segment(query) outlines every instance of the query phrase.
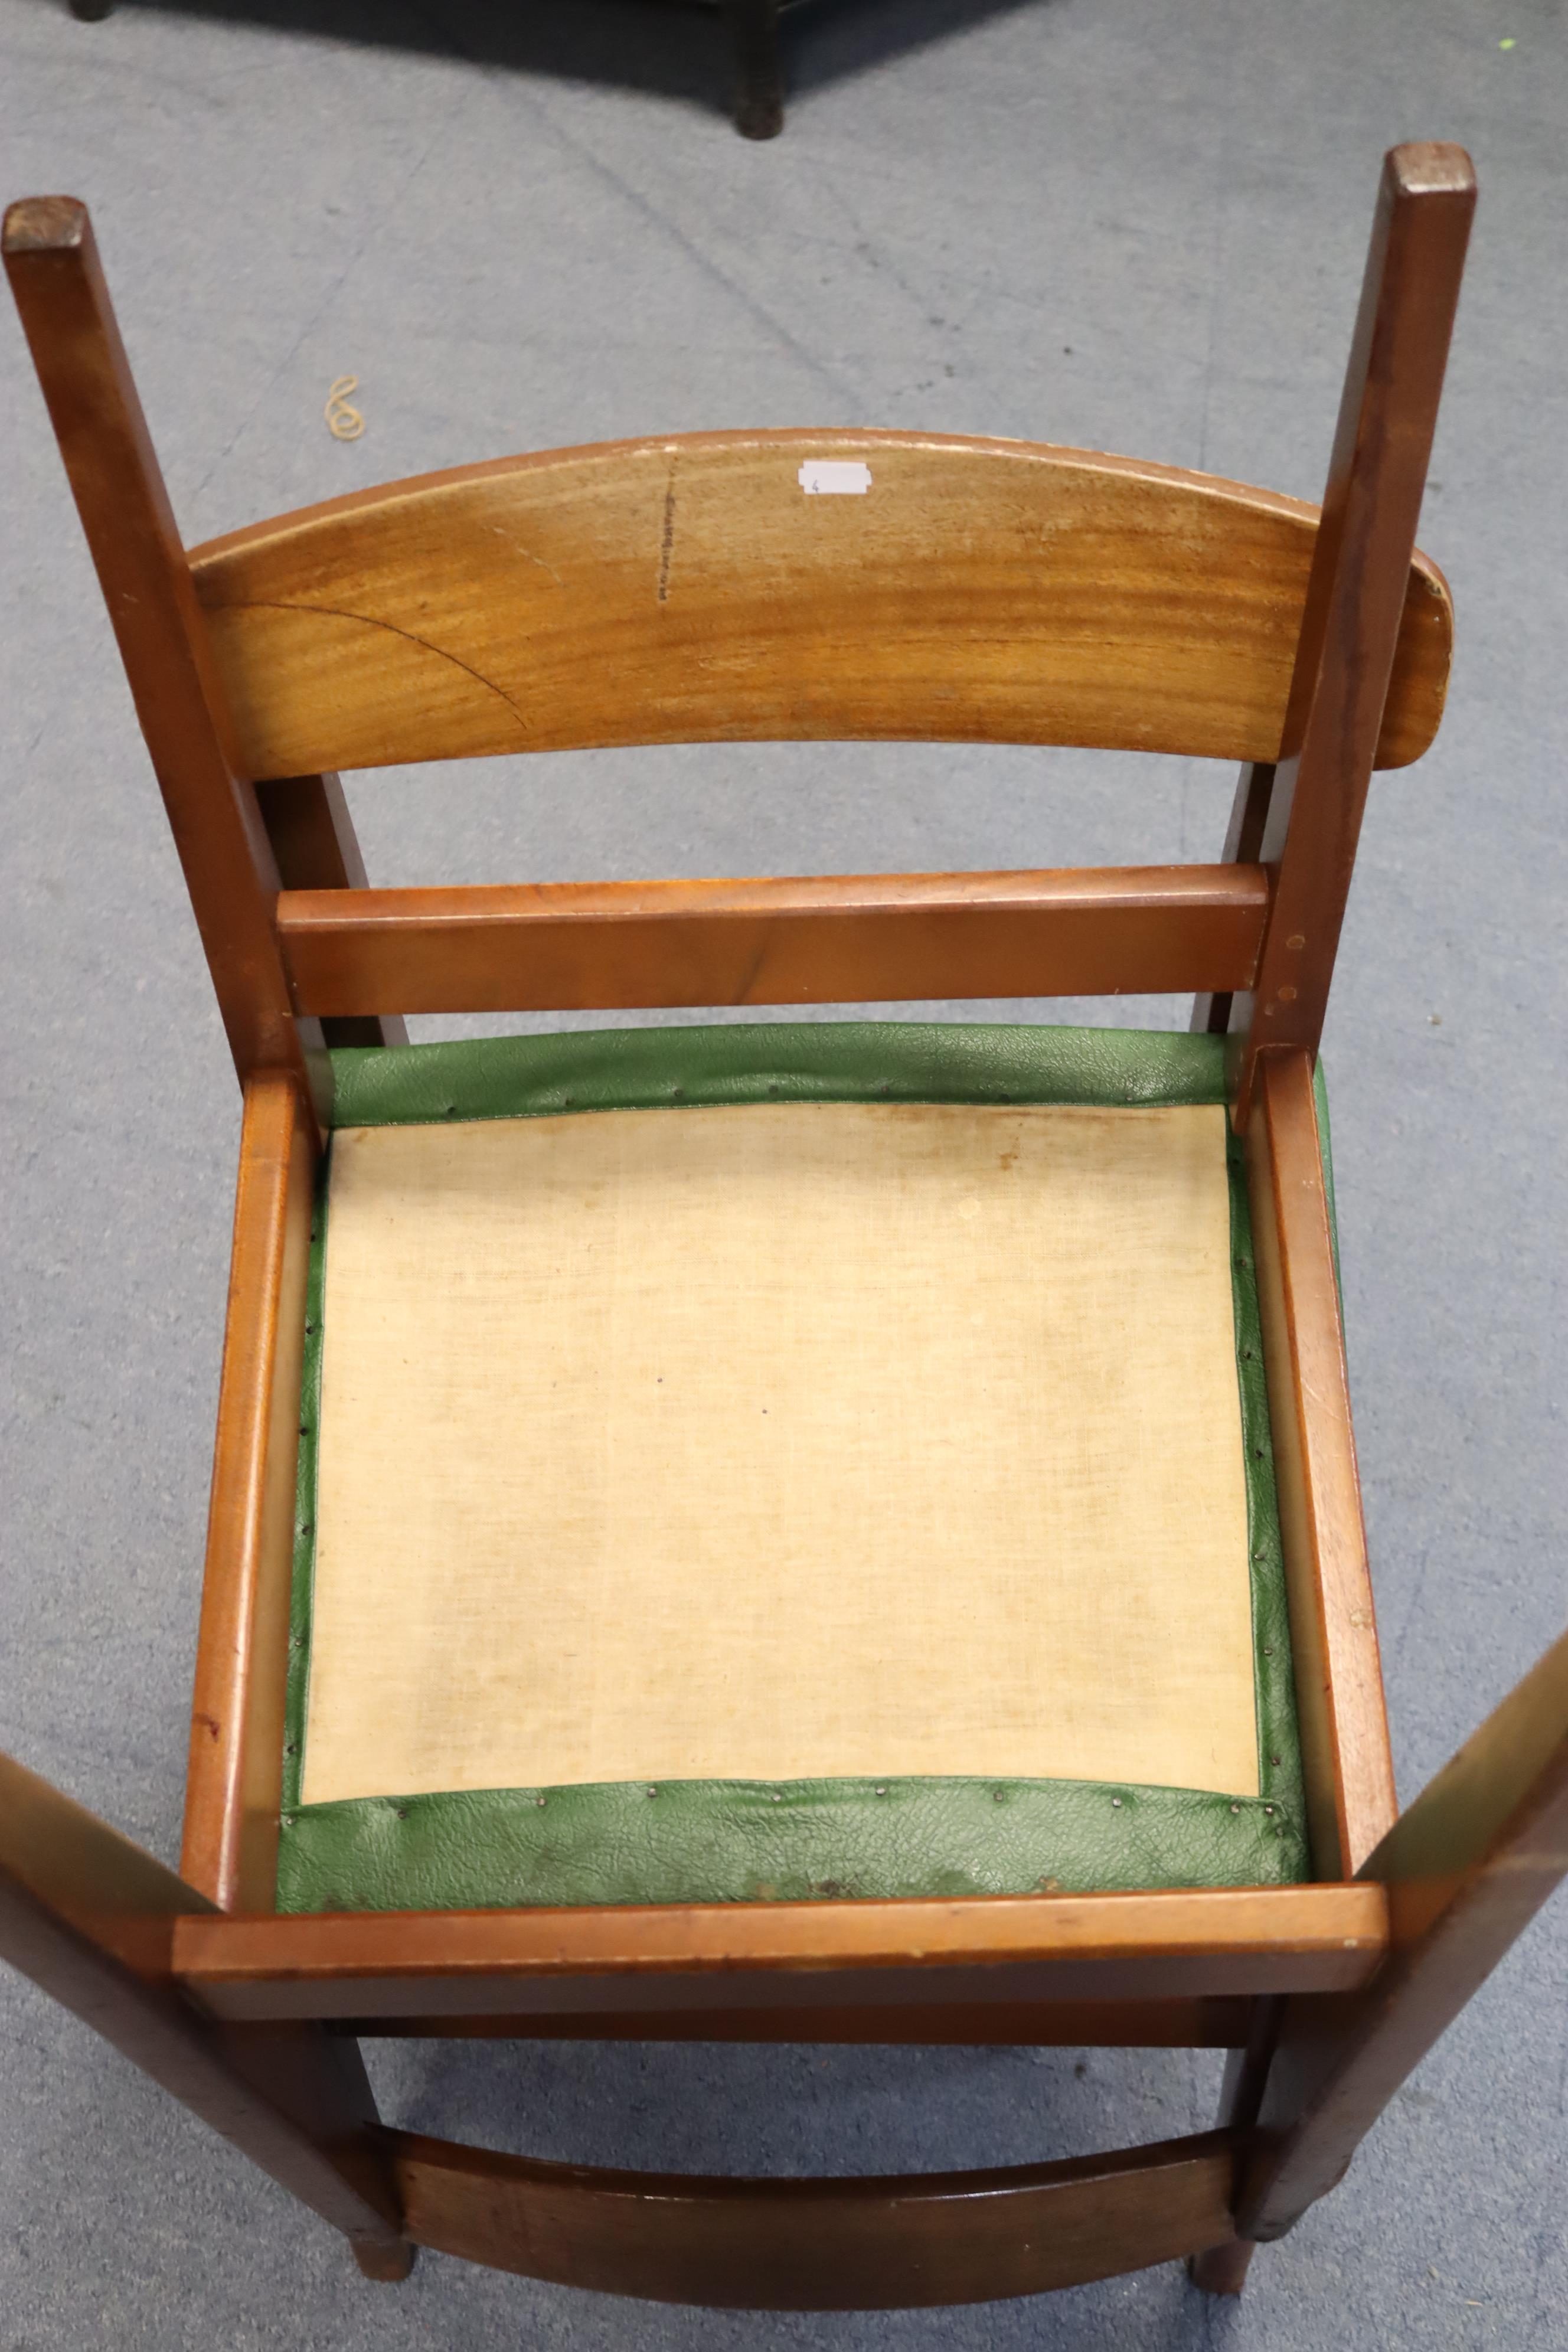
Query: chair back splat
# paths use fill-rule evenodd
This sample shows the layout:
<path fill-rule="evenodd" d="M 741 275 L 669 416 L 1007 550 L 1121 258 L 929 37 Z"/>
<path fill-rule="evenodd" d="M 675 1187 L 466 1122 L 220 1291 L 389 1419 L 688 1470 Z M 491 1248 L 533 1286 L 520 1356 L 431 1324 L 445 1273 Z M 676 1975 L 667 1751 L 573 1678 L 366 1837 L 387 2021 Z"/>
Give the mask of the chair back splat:
<path fill-rule="evenodd" d="M 699 883 L 365 892 L 334 770 L 500 752 L 692 740 L 915 739 L 1087 745 L 1273 762 L 1302 692 L 1304 631 L 1333 590 L 1337 646 L 1360 628 L 1360 545 L 1327 583 L 1316 509 L 1264 491 L 1130 460 L 1016 443 L 877 433 L 710 434 L 500 461 L 377 489 L 248 529 L 183 556 L 109 307 L 85 210 L 66 198 L 13 206 L 5 258 L 175 829 L 240 1072 L 295 1058 L 321 1087 L 319 1022 L 331 1044 L 375 1042 L 365 1021 L 420 1012 L 1245 991 L 1257 976 L 1267 905 L 1257 857 L 1241 867 Z M 1404 533 L 1364 761 L 1396 767 L 1420 756 L 1440 720 L 1452 633 L 1447 585 Z M 1407 149 L 1385 214 L 1431 222 L 1430 150 Z M 1407 289 L 1398 238 L 1387 269 L 1373 256 L 1383 315 L 1417 310 L 1429 341 L 1433 289 Z M 1447 327 L 1420 384 L 1434 404 Z M 267 1026 L 294 1012 L 300 1051 Z"/>
<path fill-rule="evenodd" d="M 0 1759 L 0 1950 L 347 2235 L 367 2276 L 396 2280 L 422 2244 L 535 2277 L 674 2302 L 787 2309 L 889 2307 L 1026 2294 L 1179 2257 L 1215 2294 L 1335 2181 L 1376 2116 L 1563 1873 L 1568 1642 L 1557 1646 L 1410 1810 L 1397 1817 L 1347 1391 L 1319 1038 L 1371 772 L 1418 759 L 1440 723 L 1453 632 L 1447 585 L 1414 540 L 1475 190 L 1461 150 L 1409 145 L 1388 156 L 1323 507 L 1148 463 L 1030 444 L 868 431 L 698 434 L 506 459 L 390 485 L 183 549 L 114 325 L 84 207 L 61 197 L 11 207 L 4 255 L 173 827 L 245 1097 L 181 1876 Z M 1058 744 L 1237 760 L 1241 779 L 1222 856 L 1183 867 L 391 889 L 368 886 L 338 772 L 501 752 L 791 739 Z M 1008 2170 L 880 2179 L 714 2180 L 560 2167 L 381 2127 L 353 2040 L 356 2033 L 1222 2047 L 1232 2053 L 1217 2127 L 1200 2137 Z M 1194 992 L 1194 1035 L 995 1024 L 779 1022 L 407 1046 L 403 1013 L 820 1003 Z"/>

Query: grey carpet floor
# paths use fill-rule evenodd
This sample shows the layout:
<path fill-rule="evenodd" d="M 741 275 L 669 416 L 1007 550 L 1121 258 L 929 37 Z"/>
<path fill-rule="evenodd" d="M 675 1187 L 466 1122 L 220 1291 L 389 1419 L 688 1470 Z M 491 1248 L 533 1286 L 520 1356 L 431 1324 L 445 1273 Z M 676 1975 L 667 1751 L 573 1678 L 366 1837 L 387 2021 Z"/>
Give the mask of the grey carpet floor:
<path fill-rule="evenodd" d="M 780 143 L 746 145 L 723 118 L 724 58 L 710 19 L 611 0 L 566 5 L 135 5 L 83 26 L 56 0 L 0 0 L 0 194 L 68 190 L 88 197 L 186 538 L 381 478 L 523 447 L 683 427 L 853 422 L 1010 434 L 1121 449 L 1319 494 L 1381 150 L 1397 137 L 1450 136 L 1473 148 L 1484 192 L 1422 537 L 1455 583 L 1459 648 L 1447 724 L 1426 762 L 1375 785 L 1329 1030 L 1352 1377 L 1400 1788 L 1411 1795 L 1563 1624 L 1563 778 L 1568 628 L 1568 10 L 1540 0 L 820 0 L 790 27 L 791 120 Z M 0 305 L 5 423 L 0 562 L 5 1572 L 0 1739 L 165 1857 L 175 1857 L 237 1125 L 237 1096 L 167 833 L 19 333 Z M 0 1982 L 0 2347 L 1546 2347 L 1568 2342 L 1566 1905 L 1540 1921 L 1370 2138 L 1342 2189 L 1258 2262 L 1240 2308 L 1208 2304 L 1172 2267 L 1035 2303 L 894 2317 L 731 2317 L 578 2296 L 426 2257 L 402 2289 L 363 2285 L 335 2239 L 17 1979 Z M 1231 781 L 1207 766 L 1021 751 L 807 747 L 590 754 L 357 779 L 353 799 L 374 878 L 385 881 L 990 866 L 1215 855 Z M 385 2109 L 417 2127 L 580 2160 L 719 2170 L 926 2168 L 1022 2160 L 1204 2126 L 1217 2092 L 1213 2055 L 419 2045 L 375 2054 Z M 321 421 L 327 384 L 357 373 L 364 436 L 337 444 Z"/>

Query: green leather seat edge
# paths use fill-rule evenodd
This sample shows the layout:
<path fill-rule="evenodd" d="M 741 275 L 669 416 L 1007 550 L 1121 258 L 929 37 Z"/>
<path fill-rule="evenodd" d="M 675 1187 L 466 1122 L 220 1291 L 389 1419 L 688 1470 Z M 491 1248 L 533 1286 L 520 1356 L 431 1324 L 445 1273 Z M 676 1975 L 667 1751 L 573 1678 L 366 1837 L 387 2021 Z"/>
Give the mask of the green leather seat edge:
<path fill-rule="evenodd" d="M 1067 1782 L 910 1778 L 766 1783 L 726 1781 L 588 1785 L 353 1800 L 300 1811 L 280 1847 L 279 1909 L 424 1909 L 982 1895 L 1288 1884 L 1304 1876 L 1307 1852 L 1300 1818 L 1277 1803 L 1164 1789 Z"/>
<path fill-rule="evenodd" d="M 334 1128 L 552 1115 L 567 1111 L 751 1104 L 773 1100 L 1063 1103 L 1110 1108 L 1224 1102 L 1224 1044 L 1205 1034 L 1016 1024 L 807 1022 L 723 1024 L 579 1032 L 334 1052 Z"/>
<path fill-rule="evenodd" d="M 325 1169 L 317 1201 L 307 1313 L 279 1891 L 279 1909 L 475 1907 L 563 1902 L 751 1899 L 775 1886 L 781 1899 L 848 1887 L 868 1895 L 1031 1891 L 1048 1879 L 1066 1890 L 1291 1883 L 1310 1874 L 1283 1570 L 1241 1147 L 1227 1139 L 1237 1366 L 1248 1511 L 1260 1796 L 1051 1780 L 817 1780 L 769 1787 L 723 1781 L 666 1784 L 661 1824 L 680 1815 L 679 1851 L 654 1819 L 643 1784 L 365 1798 L 306 1808 L 299 1803 L 308 1682 L 325 1243 Z M 334 1053 L 336 1127 L 773 1100 L 1026 1101 L 1115 1107 L 1224 1102 L 1224 1042 L 1179 1033 L 890 1022 L 771 1024 L 593 1032 Z M 794 1877 L 759 1863 L 758 1822 L 792 1822 Z"/>

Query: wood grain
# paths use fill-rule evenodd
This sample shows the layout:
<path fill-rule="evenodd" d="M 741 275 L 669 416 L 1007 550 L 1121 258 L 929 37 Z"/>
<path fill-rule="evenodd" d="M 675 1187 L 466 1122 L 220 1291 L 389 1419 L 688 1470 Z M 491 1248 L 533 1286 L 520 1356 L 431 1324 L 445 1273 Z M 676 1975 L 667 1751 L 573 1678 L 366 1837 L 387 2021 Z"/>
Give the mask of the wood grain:
<path fill-rule="evenodd" d="M 270 1908 L 275 1896 L 295 1510 L 301 1361 L 315 1163 L 314 1139 L 293 1084 L 279 1071 L 254 1076 L 247 1086 L 188 1767 L 183 1868 L 187 1879 L 222 1910 Z"/>
<path fill-rule="evenodd" d="M 1355 1996 L 1289 2001 L 1259 2116 L 1259 2139 L 1243 2184 L 1237 2225 L 1246 2237 L 1276 2238 L 1341 2178 L 1359 2142 L 1418 2063 L 1464 2008 L 1568 1871 L 1568 1638 L 1566 1634 L 1504 1700 L 1473 1738 L 1407 1810 L 1363 1864 L 1362 1878 L 1387 1889 L 1393 1941 L 1388 1964 Z M 1451 2128 L 1463 2132 L 1468 2119 L 1456 2114 Z"/>
<path fill-rule="evenodd" d="M 1207 1997 L 1361 1983 L 1380 1962 L 1385 1937 L 1380 1888 L 1331 1885 L 1230 1891 L 917 1901 L 739 1904 L 445 1913 L 324 1914 L 183 1920 L 175 1931 L 175 1971 L 210 2011 L 237 2018 L 579 2013 L 918 2003 Z"/>
<path fill-rule="evenodd" d="M 1395 1818 L 1394 1787 L 1351 1413 L 1342 1320 L 1309 1053 L 1300 1049 L 1265 1056 L 1246 1138 L 1248 1187 L 1290 1618 L 1297 1704 L 1314 1864 L 1320 1878 L 1352 1876 Z"/>
<path fill-rule="evenodd" d="M 398 2200 L 384 2149 L 370 2137 L 376 2113 L 355 2044 L 312 2025 L 226 2028 L 202 2016 L 174 1990 L 170 1974 L 172 1930 L 176 1916 L 201 1912 L 205 1899 L 147 1853 L 8 1757 L 0 1757 L 0 1956 L 78 2016 L 286 2188 L 348 2235 L 363 2269 L 385 2278 L 405 2275 L 411 2257 L 398 2233 Z"/>
<path fill-rule="evenodd" d="M 1041 2293 L 1173 2260 L 1228 2238 L 1237 2140 L 1225 2132 L 1029 2168 L 889 2179 L 735 2179 L 605 2171 L 532 2161 L 396 2132 L 387 2137 L 410 2236 L 418 2243 L 521 2274 L 605 2292 L 707 2307 L 805 2311 L 930 2307 Z"/>
<path fill-rule="evenodd" d="M 288 1070 L 324 1119 L 331 1103 L 331 1075 L 314 1024 L 297 1024 L 271 919 L 278 881 L 275 861 L 237 740 L 164 487 L 108 297 L 86 208 L 71 197 L 44 197 L 11 205 L 4 219 L 5 265 L 166 807 L 238 1075 L 268 1066 Z"/>
<path fill-rule="evenodd" d="M 1372 770 L 1383 761 L 1379 743 L 1403 630 L 1415 537 L 1476 197 L 1474 169 L 1457 145 L 1413 144 L 1394 148 L 1385 158 L 1357 324 L 1350 355 L 1261 856 L 1279 877 L 1257 992 L 1236 999 L 1230 1024 L 1246 1037 L 1237 1076 L 1238 1124 L 1245 1125 L 1259 1053 L 1318 1047 Z"/>
<path fill-rule="evenodd" d="M 1247 984 L 1254 971 L 1267 909 L 1268 881 L 1257 866 L 933 876 L 695 881 L 331 892 L 287 891 L 278 902 L 279 935 L 300 1006 L 328 1016 L 368 1013 L 804 1003 L 1178 991 Z"/>
<path fill-rule="evenodd" d="M 266 776 L 476 754 L 711 740 L 879 739 L 1052 742 L 1270 760 L 1278 753 L 1315 537 L 1316 509 L 1257 489 L 1120 458 L 1004 441 L 837 431 L 692 435 L 540 454 L 410 480 L 264 523 L 193 551 L 191 562 L 250 773 Z M 1423 560 L 1406 580 L 1408 615 L 1380 760 L 1395 766 L 1420 755 L 1440 718 L 1449 652 L 1450 604 L 1441 576 Z M 817 458 L 867 465 L 872 483 L 864 496 L 805 496 L 797 476 Z"/>

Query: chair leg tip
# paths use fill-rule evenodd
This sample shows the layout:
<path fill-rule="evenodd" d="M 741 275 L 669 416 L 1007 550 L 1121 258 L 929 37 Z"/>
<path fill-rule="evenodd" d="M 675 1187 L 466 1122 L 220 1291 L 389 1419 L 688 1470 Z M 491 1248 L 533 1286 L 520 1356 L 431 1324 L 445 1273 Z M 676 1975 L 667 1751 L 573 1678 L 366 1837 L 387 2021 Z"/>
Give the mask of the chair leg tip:
<path fill-rule="evenodd" d="M 378 2283 L 397 2284 L 408 2278 L 414 2265 L 416 2248 L 405 2240 L 352 2240 L 353 2250 L 359 2270 L 365 2278 Z"/>
<path fill-rule="evenodd" d="M 1243 2290 L 1255 2245 L 1252 2241 L 1235 2239 L 1189 2257 L 1186 2265 L 1191 2284 L 1210 2295 L 1238 2297 Z"/>

